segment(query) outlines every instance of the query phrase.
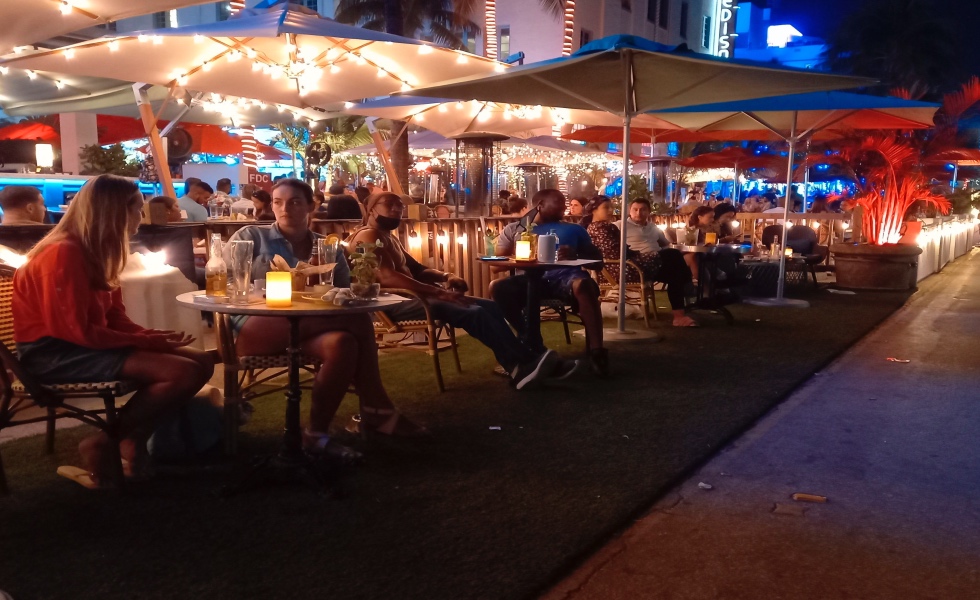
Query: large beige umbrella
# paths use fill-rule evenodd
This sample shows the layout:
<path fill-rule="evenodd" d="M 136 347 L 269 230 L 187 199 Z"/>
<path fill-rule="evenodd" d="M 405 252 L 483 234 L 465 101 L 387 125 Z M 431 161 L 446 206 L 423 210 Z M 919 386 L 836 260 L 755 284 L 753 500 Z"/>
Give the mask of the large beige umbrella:
<path fill-rule="evenodd" d="M 630 126 L 637 115 L 650 111 L 702 104 L 706 102 L 740 100 L 793 93 L 861 87 L 874 82 L 867 79 L 776 67 L 746 61 L 726 60 L 669 47 L 635 36 L 622 35 L 602 38 L 584 46 L 573 55 L 517 67 L 496 76 L 459 79 L 423 89 L 410 91 L 405 95 L 526 104 L 540 104 L 590 110 L 601 110 L 620 116 L 623 123 L 624 181 L 628 180 L 629 166 Z M 625 269 L 621 269 L 618 333 L 625 335 Z M 626 256 L 626 227 L 622 231 L 620 256 Z M 627 186 L 623 185 L 623 207 L 628 205 Z"/>
<path fill-rule="evenodd" d="M 30 51 L 0 61 L 2 66 L 88 76 L 107 76 L 123 80 L 212 92 L 223 95 L 259 99 L 267 103 L 302 107 L 342 108 L 344 101 L 381 96 L 456 77 L 491 74 L 505 69 L 502 63 L 454 50 L 429 45 L 419 41 L 338 23 L 294 4 L 285 3 L 266 9 L 247 9 L 220 23 L 154 30 L 92 40 L 54 50 Z"/>
<path fill-rule="evenodd" d="M 30 0 L 26 1 L 4 0 L 0 5 L 0 21 L 3 25 L 3 34 L 0 38 L 0 55 L 54 37 L 82 29 L 131 17 L 203 3 L 208 0 Z"/>
<path fill-rule="evenodd" d="M 372 100 L 348 106 L 345 110 L 349 114 L 412 122 L 449 138 L 482 133 L 515 137 L 529 137 L 549 134 L 554 127 L 569 124 L 602 125 L 621 125 L 621 118 L 603 111 L 559 108 L 536 105 L 532 106 L 476 100 L 468 101 L 397 96 L 382 99 Z M 639 115 L 634 121 L 635 126 L 667 130 L 680 128 L 662 119 L 648 115 Z"/>

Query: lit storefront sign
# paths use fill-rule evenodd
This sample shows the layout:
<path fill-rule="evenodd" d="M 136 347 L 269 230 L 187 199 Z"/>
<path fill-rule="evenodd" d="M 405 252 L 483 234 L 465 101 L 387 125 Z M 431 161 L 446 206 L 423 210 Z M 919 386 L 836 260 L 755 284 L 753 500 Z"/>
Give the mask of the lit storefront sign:
<path fill-rule="evenodd" d="M 734 54 L 735 34 L 737 4 L 737 0 L 719 0 L 718 30 L 716 55 L 725 58 L 732 58 Z"/>

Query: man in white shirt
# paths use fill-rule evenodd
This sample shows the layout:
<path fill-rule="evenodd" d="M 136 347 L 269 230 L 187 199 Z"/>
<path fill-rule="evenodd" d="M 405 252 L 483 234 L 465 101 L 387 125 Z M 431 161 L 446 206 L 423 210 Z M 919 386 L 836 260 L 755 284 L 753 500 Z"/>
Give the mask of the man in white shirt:
<path fill-rule="evenodd" d="M 629 216 L 626 222 L 627 245 L 630 249 L 640 253 L 657 252 L 663 248 L 667 247 L 671 244 L 663 232 L 650 218 L 652 208 L 648 198 L 636 198 L 629 204 Z M 622 232 L 623 222 L 619 221 L 616 224 Z"/>

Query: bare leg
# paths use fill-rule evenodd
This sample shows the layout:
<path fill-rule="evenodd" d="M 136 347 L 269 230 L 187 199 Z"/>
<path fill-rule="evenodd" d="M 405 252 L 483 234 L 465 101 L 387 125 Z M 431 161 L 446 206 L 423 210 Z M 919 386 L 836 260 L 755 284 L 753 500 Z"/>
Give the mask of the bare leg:
<path fill-rule="evenodd" d="M 189 354 L 172 354 L 137 350 L 132 353 L 124 364 L 119 378 L 136 381 L 140 388 L 119 412 L 119 435 L 121 439 L 120 450 L 124 457 L 131 460 L 138 460 L 153 429 L 163 415 L 191 397 L 209 380 L 214 369 L 205 353 L 191 350 Z M 78 445 L 85 468 L 99 477 L 100 473 L 110 472 L 111 465 L 106 465 L 108 436 L 101 433 L 85 439 Z"/>
<path fill-rule="evenodd" d="M 355 315 L 344 317 L 313 317 L 303 319 L 300 323 L 300 337 L 305 349 L 308 342 L 312 354 L 320 358 L 325 366 L 334 356 L 322 356 L 319 351 L 327 352 L 329 345 L 324 346 L 316 342 L 317 338 L 328 333 L 345 333 L 353 343 L 345 359 L 354 357 L 353 365 L 341 373 L 346 375 L 345 381 L 338 378 L 331 380 L 330 387 L 338 387 L 345 393 L 352 380 L 357 389 L 363 405 L 384 409 L 394 409 L 393 405 L 384 388 L 378 364 L 377 348 L 372 324 L 368 315 Z M 251 317 L 244 325 L 236 343 L 236 350 L 243 355 L 265 355 L 282 353 L 288 345 L 288 328 L 285 320 L 273 317 Z M 327 397 L 330 391 L 319 389 L 322 384 L 319 376 L 314 385 L 314 397 Z"/>
<path fill-rule="evenodd" d="M 353 336 L 346 332 L 326 332 L 303 342 L 302 347 L 304 352 L 319 357 L 322 363 L 316 375 L 312 392 L 312 404 L 310 414 L 310 429 L 319 432 L 326 432 L 349 387 L 351 380 L 351 373 L 357 368 L 357 342 Z"/>
<path fill-rule="evenodd" d="M 585 328 L 587 349 L 589 351 L 603 347 L 603 322 L 598 299 L 599 291 L 593 279 L 578 279 L 573 282 L 572 291 L 577 301 L 581 318 Z"/>

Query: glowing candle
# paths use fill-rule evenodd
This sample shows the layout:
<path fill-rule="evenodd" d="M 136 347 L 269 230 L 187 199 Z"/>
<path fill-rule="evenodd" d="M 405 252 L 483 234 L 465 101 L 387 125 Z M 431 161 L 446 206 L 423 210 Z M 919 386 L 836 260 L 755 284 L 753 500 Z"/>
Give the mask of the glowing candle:
<path fill-rule="evenodd" d="M 516 242 L 516 247 L 515 256 L 516 260 L 521 260 L 526 261 L 530 259 L 531 253 L 531 242 L 528 240 L 520 240 Z"/>
<path fill-rule="evenodd" d="M 705 245 L 711 245 L 717 243 L 717 234 L 714 232 L 705 232 Z"/>
<path fill-rule="evenodd" d="M 785 256 L 788 257 L 792 257 L 793 255 L 793 249 L 791 248 L 786 248 L 784 251 Z"/>
<path fill-rule="evenodd" d="M 290 307 L 292 295 L 292 278 L 290 272 L 281 272 L 269 271 L 266 276 L 266 303 L 268 307 L 277 308 Z"/>

